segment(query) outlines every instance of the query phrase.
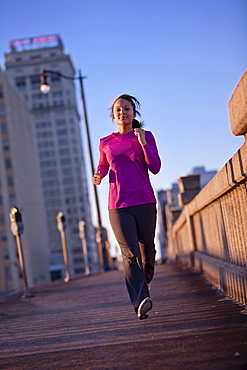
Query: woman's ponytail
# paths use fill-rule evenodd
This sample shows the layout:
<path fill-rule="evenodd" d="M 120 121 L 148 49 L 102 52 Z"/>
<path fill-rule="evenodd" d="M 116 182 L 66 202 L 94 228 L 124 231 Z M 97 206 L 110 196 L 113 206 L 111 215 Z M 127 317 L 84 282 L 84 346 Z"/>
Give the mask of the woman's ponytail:
<path fill-rule="evenodd" d="M 139 128 L 143 127 L 144 123 L 141 121 L 136 120 L 138 119 L 133 119 L 132 124 L 132 128 L 134 129 L 135 128 Z"/>

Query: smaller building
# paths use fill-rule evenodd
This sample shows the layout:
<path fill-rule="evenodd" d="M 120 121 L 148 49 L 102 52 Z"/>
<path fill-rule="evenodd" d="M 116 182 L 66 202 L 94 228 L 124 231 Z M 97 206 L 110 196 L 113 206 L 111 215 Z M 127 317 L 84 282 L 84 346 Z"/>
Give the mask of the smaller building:
<path fill-rule="evenodd" d="M 5 73 L 0 70 L 0 189 L 0 290 L 5 291 L 15 289 L 22 287 L 22 278 L 20 270 L 15 238 L 10 231 L 10 220 L 9 215 L 11 207 L 18 207 L 22 215 L 24 226 L 24 232 L 22 236 L 23 251 L 29 285 L 31 286 L 44 283 L 50 281 L 48 261 L 49 254 L 48 247 L 48 234 L 45 219 L 45 212 L 41 185 L 39 177 L 36 152 L 32 137 L 32 133 L 33 121 L 29 110 L 15 89 L 9 82 Z"/>
<path fill-rule="evenodd" d="M 178 199 L 179 195 L 179 189 L 177 181 L 176 183 L 173 183 L 171 189 L 164 190 L 160 190 L 157 195 L 158 201 L 158 206 L 159 238 L 160 246 L 163 262 L 166 258 L 167 254 L 167 249 L 169 249 L 168 240 L 169 240 L 168 236 L 172 226 L 179 216 L 183 208 L 180 204 Z M 216 175 L 217 171 L 215 170 L 210 171 L 206 171 L 204 166 L 192 167 L 192 171 L 190 174 L 196 175 L 200 174 L 200 190 Z"/>
<path fill-rule="evenodd" d="M 204 166 L 200 166 L 196 167 L 193 167 L 192 170 L 192 174 L 199 174 L 200 176 L 200 185 L 201 189 L 209 182 L 210 182 L 213 177 L 217 174 L 217 172 L 216 170 L 206 171 Z"/>

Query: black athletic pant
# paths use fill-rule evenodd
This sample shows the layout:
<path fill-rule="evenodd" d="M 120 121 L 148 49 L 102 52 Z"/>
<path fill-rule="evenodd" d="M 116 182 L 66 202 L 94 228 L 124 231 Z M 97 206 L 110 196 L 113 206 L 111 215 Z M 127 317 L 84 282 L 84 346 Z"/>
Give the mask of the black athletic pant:
<path fill-rule="evenodd" d="M 125 276 L 126 283 L 131 302 L 134 305 L 136 312 L 139 305 L 144 298 L 149 297 L 149 292 L 147 284 L 151 282 L 154 274 L 155 256 L 155 246 L 154 242 L 156 222 L 156 203 L 142 205 L 109 210 L 109 217 L 113 231 L 121 249 L 123 259 Z"/>

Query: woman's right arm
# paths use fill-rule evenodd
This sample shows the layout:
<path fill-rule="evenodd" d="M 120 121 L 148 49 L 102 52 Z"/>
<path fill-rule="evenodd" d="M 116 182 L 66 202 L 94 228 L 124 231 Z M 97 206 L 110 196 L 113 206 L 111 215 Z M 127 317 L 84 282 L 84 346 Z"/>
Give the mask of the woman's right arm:
<path fill-rule="evenodd" d="M 99 147 L 100 155 L 99 162 L 97 167 L 96 172 L 93 177 L 93 181 L 94 185 L 100 185 L 102 179 L 107 175 L 109 168 L 109 164 L 106 157 L 106 153 L 104 151 L 102 147 L 102 142 L 100 141 Z"/>

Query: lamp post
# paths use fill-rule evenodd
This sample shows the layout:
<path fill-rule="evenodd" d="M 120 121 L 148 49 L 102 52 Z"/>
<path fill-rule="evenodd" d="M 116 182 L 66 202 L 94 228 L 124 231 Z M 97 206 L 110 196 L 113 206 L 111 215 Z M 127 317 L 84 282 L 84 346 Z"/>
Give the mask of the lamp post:
<path fill-rule="evenodd" d="M 79 69 L 79 75 L 74 77 L 65 75 L 58 71 L 42 69 L 42 72 L 40 78 L 41 82 L 40 89 L 43 94 L 48 94 L 50 90 L 50 86 L 47 81 L 48 74 L 55 74 L 62 78 L 69 80 L 79 80 L 81 97 L 83 109 L 85 126 L 86 130 L 87 141 L 89 153 L 92 178 L 95 172 L 93 161 L 92 150 L 89 129 L 85 99 L 83 84 L 83 79 L 86 78 L 81 75 L 81 71 Z M 110 270 L 109 266 L 106 246 L 106 242 L 103 231 L 102 227 L 102 223 L 99 203 L 97 190 L 96 185 L 93 185 L 94 190 L 94 194 L 96 209 L 98 227 L 97 228 L 100 235 L 100 242 L 98 243 L 99 249 L 99 254 L 100 266 L 103 267 L 105 271 Z M 97 236 L 96 240 L 98 240 L 99 239 Z"/>

